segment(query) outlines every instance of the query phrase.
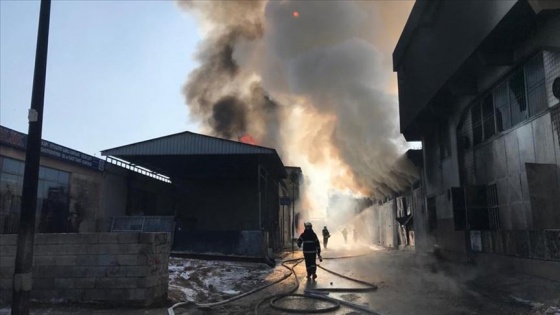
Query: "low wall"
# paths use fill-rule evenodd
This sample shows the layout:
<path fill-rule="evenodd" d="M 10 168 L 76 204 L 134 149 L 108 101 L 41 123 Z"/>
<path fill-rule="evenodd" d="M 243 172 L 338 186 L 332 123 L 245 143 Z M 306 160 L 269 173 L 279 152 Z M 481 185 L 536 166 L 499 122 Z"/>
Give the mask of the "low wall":
<path fill-rule="evenodd" d="M 491 231 L 484 231 L 480 232 L 480 252 L 491 254 L 505 255 L 544 260 L 560 261 L 560 229 L 552 230 L 513 230 Z"/>
<path fill-rule="evenodd" d="M 474 260 L 478 267 L 485 271 L 491 270 L 495 270 L 499 272 L 508 271 L 514 271 L 552 280 L 556 281 L 560 281 L 560 261 L 543 260 L 523 258 L 519 257 L 481 253 L 476 253 L 472 255 Z"/>
<path fill-rule="evenodd" d="M 236 255 L 254 257 L 263 257 L 264 240 L 262 231 L 187 231 L 177 229 L 174 234 L 173 251 L 181 251 L 197 253 L 216 253 L 228 255 Z"/>
<path fill-rule="evenodd" d="M 33 284 L 31 298 L 38 301 L 99 302 L 145 306 L 167 300 L 168 282 L 168 263 L 170 247 L 170 233 L 93 233 L 91 234 L 37 234 L 35 240 L 33 270 Z M 17 241 L 17 235 L 11 234 L 0 235 L 0 302 L 7 303 L 11 300 L 12 287 Z"/>

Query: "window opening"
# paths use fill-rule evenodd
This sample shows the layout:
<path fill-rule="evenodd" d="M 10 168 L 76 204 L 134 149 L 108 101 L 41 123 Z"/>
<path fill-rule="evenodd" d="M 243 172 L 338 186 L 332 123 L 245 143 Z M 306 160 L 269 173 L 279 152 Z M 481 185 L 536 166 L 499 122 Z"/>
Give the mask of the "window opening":
<path fill-rule="evenodd" d="M 496 132 L 494 114 L 494 107 L 493 98 L 491 94 L 486 96 L 483 100 L 482 105 L 482 115 L 483 119 L 484 137 L 485 140 L 493 136 Z"/>
<path fill-rule="evenodd" d="M 528 118 L 526 99 L 525 90 L 525 78 L 524 74 L 523 69 L 518 69 L 513 75 L 508 82 L 509 96 L 512 115 L 512 125 L 515 125 L 520 122 Z"/>
<path fill-rule="evenodd" d="M 482 119 L 481 110 L 481 104 L 477 102 L 471 109 L 472 122 L 473 134 L 473 145 L 476 145 L 481 143 L 483 139 Z"/>

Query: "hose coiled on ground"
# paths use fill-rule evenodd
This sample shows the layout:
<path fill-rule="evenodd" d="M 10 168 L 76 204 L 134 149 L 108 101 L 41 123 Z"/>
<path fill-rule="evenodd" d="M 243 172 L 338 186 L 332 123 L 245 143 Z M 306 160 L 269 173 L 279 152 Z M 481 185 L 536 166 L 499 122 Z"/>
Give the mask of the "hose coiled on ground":
<path fill-rule="evenodd" d="M 325 296 L 330 292 L 366 292 L 378 290 L 376 285 L 346 276 L 318 265 L 319 268 L 330 273 L 351 281 L 367 286 L 362 288 L 322 288 L 311 290 L 306 290 L 304 294 L 297 294 L 293 293 L 299 288 L 299 279 L 298 279 L 294 269 L 302 261 L 300 260 L 290 268 L 284 264 L 296 260 L 288 260 L 282 263 L 284 267 L 289 269 L 295 278 L 295 285 L 286 292 L 270 296 L 263 299 L 255 306 L 254 314 L 257 315 L 260 307 L 266 300 L 270 300 L 269 304 L 274 309 L 285 312 L 292 313 L 301 313 L 305 314 L 330 312 L 339 309 L 341 304 L 361 311 L 368 314 L 380 315 L 380 314 L 360 305 Z M 327 302 L 331 304 L 330 306 L 319 309 L 313 308 L 314 309 L 288 308 L 278 305 L 280 300 L 293 297 L 312 299 Z M 337 259 L 357 257 L 359 256 L 345 256 L 347 257 L 325 258 L 326 259 Z"/>
<path fill-rule="evenodd" d="M 367 286 L 362 288 L 322 288 L 311 290 L 306 290 L 304 295 L 295 293 L 299 287 L 300 283 L 294 268 L 304 260 L 303 258 L 296 258 L 283 261 L 281 265 L 291 272 L 285 275 L 279 279 L 266 285 L 222 301 L 213 303 L 197 303 L 188 301 L 177 303 L 168 309 L 168 315 L 175 315 L 174 309 L 178 307 L 193 304 L 198 308 L 205 309 L 222 305 L 232 302 L 236 300 L 263 290 L 288 278 L 293 275 L 295 280 L 295 284 L 285 292 L 271 295 L 260 300 L 254 308 L 254 314 L 258 315 L 260 306 L 268 300 L 271 307 L 277 310 L 290 313 L 303 313 L 305 314 L 330 312 L 339 309 L 341 304 L 358 310 L 366 314 L 381 315 L 381 314 L 373 311 L 366 307 L 326 296 L 330 292 L 364 292 L 373 291 L 378 288 L 373 284 L 346 276 L 318 265 L 318 267 L 325 271 L 343 278 Z M 278 302 L 289 297 L 312 299 L 330 303 L 331 305 L 327 307 L 319 309 L 305 309 L 287 308 L 280 306 Z M 358 257 L 364 255 L 354 255 L 356 256 L 332 257 L 326 257 L 325 260 L 352 258 Z M 290 267 L 286 264 L 292 264 Z"/>

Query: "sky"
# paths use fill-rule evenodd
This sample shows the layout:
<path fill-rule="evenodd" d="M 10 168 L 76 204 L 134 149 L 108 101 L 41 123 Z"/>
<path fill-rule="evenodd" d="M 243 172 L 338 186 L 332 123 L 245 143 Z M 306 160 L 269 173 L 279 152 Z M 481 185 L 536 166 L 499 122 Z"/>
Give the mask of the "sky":
<path fill-rule="evenodd" d="M 101 150 L 183 131 L 199 132 L 200 125 L 190 120 L 188 111 L 181 89 L 189 73 L 196 65 L 194 56 L 200 37 L 195 18 L 179 9 L 174 1 L 56 1 L 52 1 L 43 127 L 43 139 L 89 154 L 99 156 Z M 0 125 L 26 133 L 28 129 L 27 115 L 30 105 L 40 1 L 22 1 L 0 0 Z"/>

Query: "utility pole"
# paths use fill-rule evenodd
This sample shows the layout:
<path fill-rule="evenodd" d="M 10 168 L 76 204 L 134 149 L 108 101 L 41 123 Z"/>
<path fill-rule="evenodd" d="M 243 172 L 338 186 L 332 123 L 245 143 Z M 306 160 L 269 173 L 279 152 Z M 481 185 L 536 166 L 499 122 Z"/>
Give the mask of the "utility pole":
<path fill-rule="evenodd" d="M 29 302 L 32 285 L 32 269 L 36 210 L 39 167 L 41 148 L 42 126 L 47 60 L 49 27 L 51 0 L 41 0 L 34 73 L 31 102 L 28 119 L 29 123 L 26 152 L 20 219 L 13 283 L 12 306 L 12 315 L 29 315 Z"/>

